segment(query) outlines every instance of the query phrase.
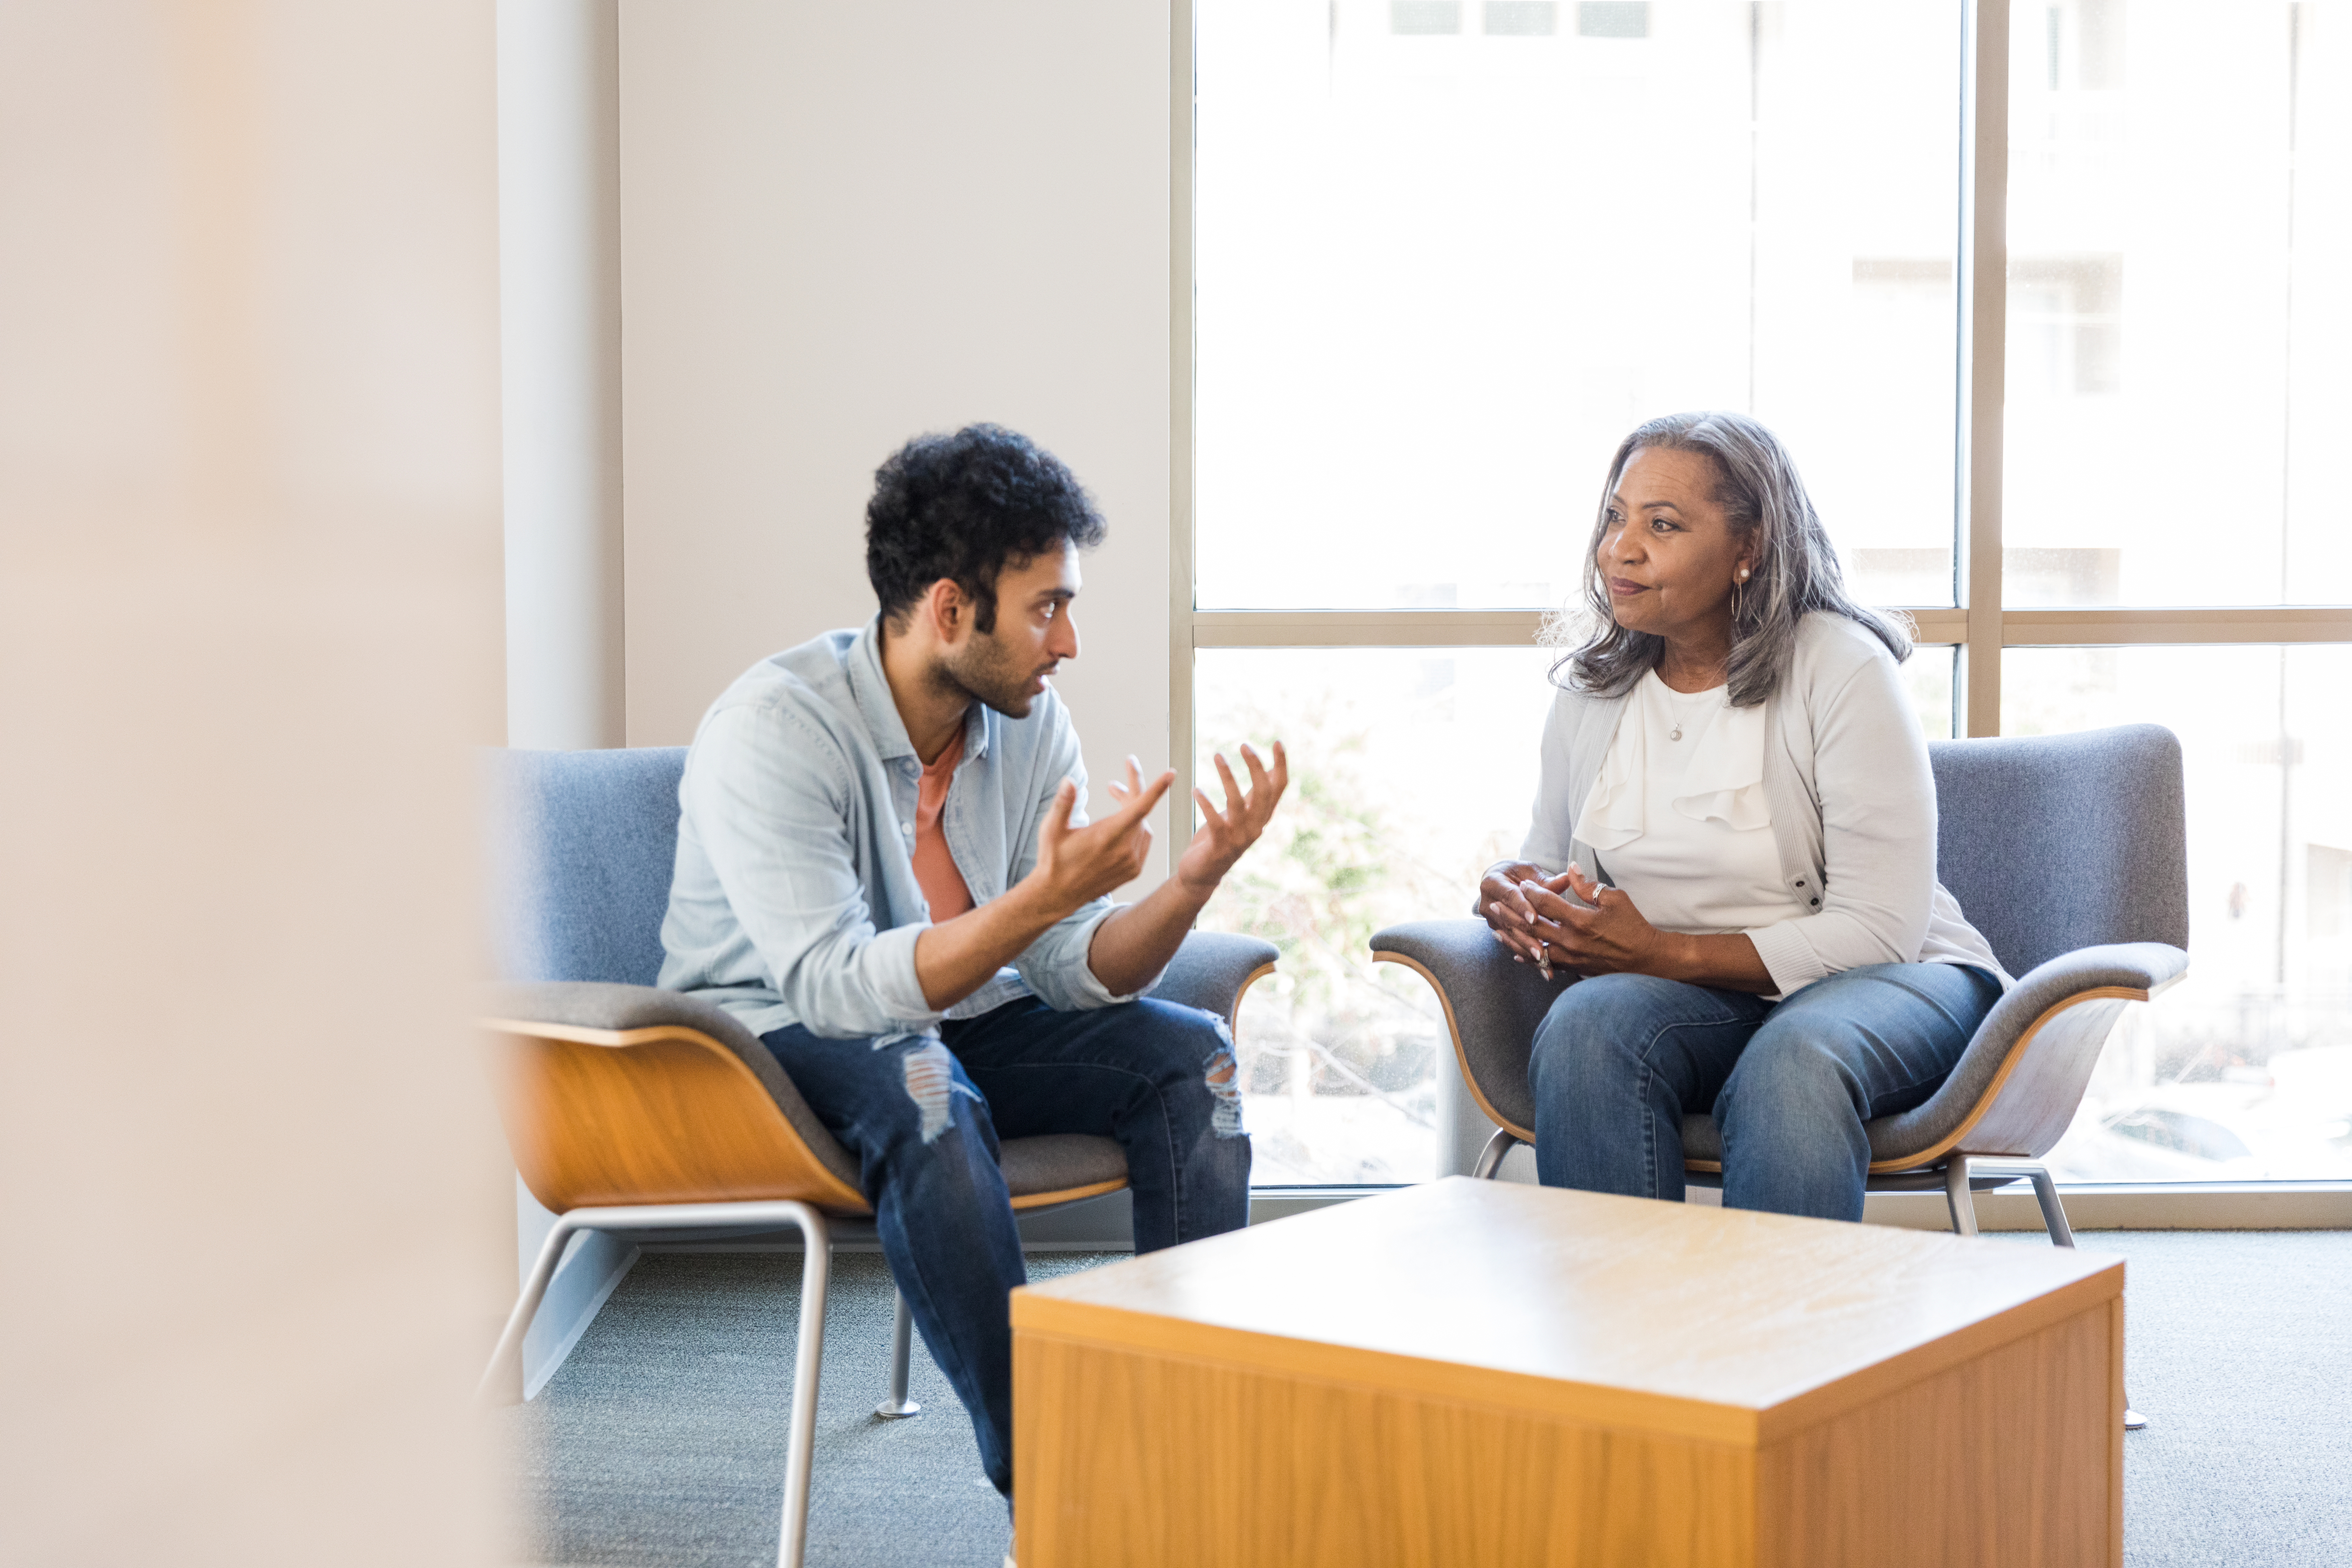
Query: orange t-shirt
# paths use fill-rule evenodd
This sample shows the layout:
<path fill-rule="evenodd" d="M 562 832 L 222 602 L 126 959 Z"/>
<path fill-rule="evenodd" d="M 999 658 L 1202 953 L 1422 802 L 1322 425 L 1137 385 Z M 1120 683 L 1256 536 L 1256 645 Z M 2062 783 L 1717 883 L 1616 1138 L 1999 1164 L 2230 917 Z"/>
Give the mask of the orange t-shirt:
<path fill-rule="evenodd" d="M 929 919 L 935 925 L 964 913 L 975 907 L 971 893 L 946 845 L 940 822 L 954 770 L 962 754 L 964 741 L 961 730 L 934 761 L 921 770 L 911 868 L 930 907 Z"/>

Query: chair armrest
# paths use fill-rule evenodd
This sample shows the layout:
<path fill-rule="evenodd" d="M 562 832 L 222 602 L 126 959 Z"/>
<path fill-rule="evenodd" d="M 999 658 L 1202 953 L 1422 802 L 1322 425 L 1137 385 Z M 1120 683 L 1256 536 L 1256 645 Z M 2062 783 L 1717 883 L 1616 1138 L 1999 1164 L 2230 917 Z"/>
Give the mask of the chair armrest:
<path fill-rule="evenodd" d="M 1279 952 L 1272 942 L 1247 936 L 1195 931 L 1188 934 L 1150 995 L 1157 999 L 1195 1007 L 1225 1018 L 1230 1027 L 1242 994 L 1253 982 L 1272 970 Z"/>
<path fill-rule="evenodd" d="M 2168 944 L 2144 942 L 2092 946 L 2060 955 L 2030 971 L 1994 1004 L 1951 1074 L 1928 1100 L 1910 1110 L 1868 1123 L 1874 1164 L 1895 1159 L 1939 1157 L 1946 1149 L 2037 1158 L 2053 1145 L 2072 1120 L 2107 1035 L 2126 1002 L 2148 999 L 2177 982 L 2188 968 L 2188 953 Z"/>
<path fill-rule="evenodd" d="M 1561 970 L 1548 983 L 1533 965 L 1516 962 L 1482 921 L 1465 918 L 1407 922 L 1381 930 L 1369 942 L 1376 962 L 1399 963 L 1422 973 L 1440 996 L 1464 1078 L 1487 1117 L 1531 1142 L 1534 1106 L 1527 1077 L 1534 1034 L 1553 1003 L 1575 977 Z"/>
<path fill-rule="evenodd" d="M 2123 992 L 2126 1000 L 2146 1000 L 2170 985 L 2187 971 L 2188 956 L 2181 949 L 2160 943 L 2127 943 L 2088 947 L 2060 955 L 2027 973 L 1999 999 L 1980 1025 L 1963 1057 L 1933 1100 L 1957 1091 L 1972 1106 L 1992 1084 L 2013 1048 L 2052 1011 L 2099 993 Z"/>
<path fill-rule="evenodd" d="M 1985 1020 L 1989 1027 L 2005 1012 L 2037 1016 L 2066 995 L 2098 988 L 2116 987 L 2145 992 L 2147 999 L 2169 987 L 2186 973 L 2189 957 L 2181 948 L 2157 942 L 2132 942 L 2087 947 L 2053 957 L 2019 979 Z"/>
<path fill-rule="evenodd" d="M 677 991 L 630 984 L 572 982 L 499 984 L 487 988 L 482 996 L 482 1013 L 487 1017 L 614 1032 L 667 1026 L 688 1026 L 709 1035 L 739 1051 L 760 1043 L 736 1018 L 716 1005 Z"/>
<path fill-rule="evenodd" d="M 724 1008 L 688 994 L 650 986 L 609 983 L 574 982 L 503 984 L 488 988 L 484 996 L 484 1024 L 525 1034 L 534 1026 L 614 1037 L 663 1029 L 691 1029 L 719 1044 L 751 1071 L 810 1151 L 827 1170 L 855 1192 L 860 1180 L 859 1164 L 820 1121 L 766 1045 Z M 619 1045 L 618 1039 L 589 1042 Z"/>

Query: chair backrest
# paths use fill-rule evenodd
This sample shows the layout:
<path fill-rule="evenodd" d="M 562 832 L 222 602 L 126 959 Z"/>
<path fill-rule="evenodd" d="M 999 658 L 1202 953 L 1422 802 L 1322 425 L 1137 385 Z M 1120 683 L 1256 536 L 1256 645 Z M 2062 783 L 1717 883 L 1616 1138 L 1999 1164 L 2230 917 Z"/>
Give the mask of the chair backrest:
<path fill-rule="evenodd" d="M 674 871 L 684 747 L 568 752 L 504 751 L 490 753 L 493 790 L 494 928 L 504 978 L 522 983 L 600 982 L 653 985 L 664 957 L 660 936 Z"/>
<path fill-rule="evenodd" d="M 2139 724 L 2061 735 L 1931 742 L 1929 749 L 1939 804 L 1938 876 L 2009 972 L 2019 976 L 2052 958 L 2085 946 L 2151 941 L 2186 949 L 2189 932 L 2182 763 L 2179 740 L 2161 725 Z"/>

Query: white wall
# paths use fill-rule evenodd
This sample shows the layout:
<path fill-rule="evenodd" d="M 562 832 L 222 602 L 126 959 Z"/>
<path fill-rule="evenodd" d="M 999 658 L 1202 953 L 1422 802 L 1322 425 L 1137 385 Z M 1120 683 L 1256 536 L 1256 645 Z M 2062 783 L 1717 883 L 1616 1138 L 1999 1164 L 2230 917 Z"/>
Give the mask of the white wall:
<path fill-rule="evenodd" d="M 622 10 L 624 363 L 628 743 L 682 744 L 723 685 L 759 658 L 873 613 L 863 570 L 862 516 L 875 466 L 909 435 L 988 418 L 1021 430 L 1066 459 L 1099 498 L 1111 540 L 1088 559 L 1077 617 L 1083 654 L 1060 680 L 1084 737 L 1097 810 L 1124 755 L 1168 764 L 1169 16 L 1164 6 L 1099 0 L 820 5 L 757 0 L 624 0 Z"/>
<path fill-rule="evenodd" d="M 477 747 L 499 737 L 499 418 L 491 11 L 487 0 L 348 0 L 333 6 L 24 0 L 0 15 L 0 1186 L 8 1216 L 0 1313 L 0 1559 L 22 1564 L 473 1565 L 505 1556 L 495 1463 L 469 1395 L 511 1288 L 504 1163 L 467 1016 L 483 960 L 475 895 Z"/>

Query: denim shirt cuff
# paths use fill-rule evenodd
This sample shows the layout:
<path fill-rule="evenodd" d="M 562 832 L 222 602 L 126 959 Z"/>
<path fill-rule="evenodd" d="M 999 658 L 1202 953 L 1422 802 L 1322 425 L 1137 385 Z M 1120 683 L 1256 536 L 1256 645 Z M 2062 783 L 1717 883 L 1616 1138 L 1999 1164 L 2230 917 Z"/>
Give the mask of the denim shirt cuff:
<path fill-rule="evenodd" d="M 921 987 L 915 962 L 915 945 L 926 925 L 918 924 L 897 927 L 876 933 L 864 957 L 874 984 L 877 1001 L 889 1016 L 911 1029 L 924 1029 L 938 1023 L 946 1013 L 930 1007 Z"/>

